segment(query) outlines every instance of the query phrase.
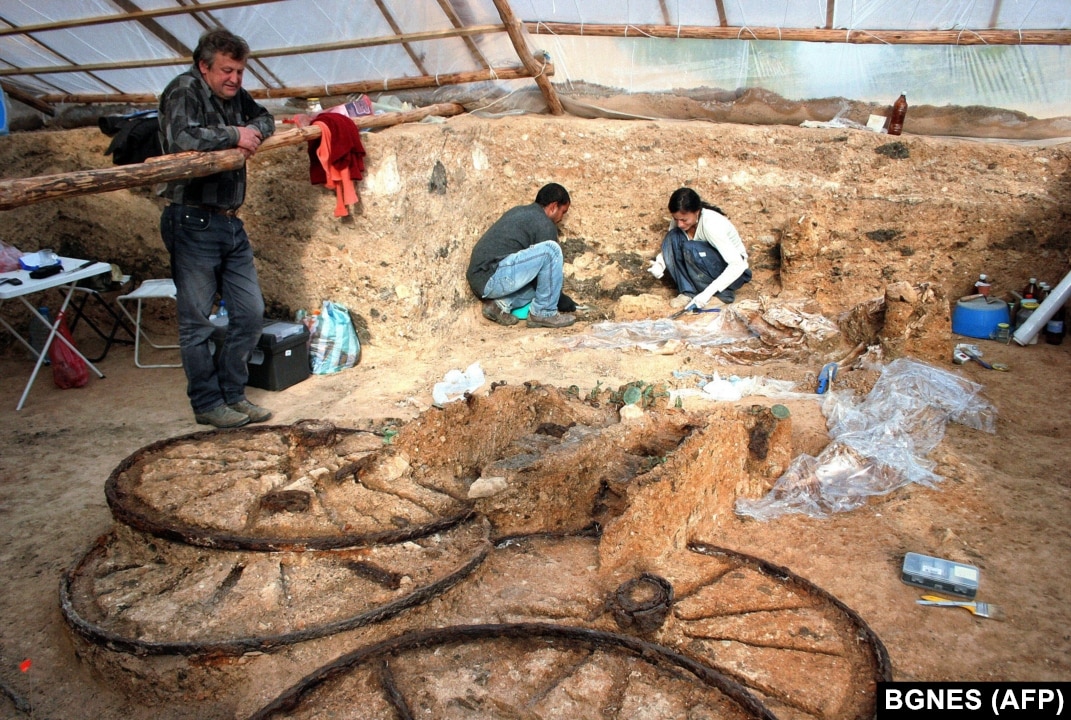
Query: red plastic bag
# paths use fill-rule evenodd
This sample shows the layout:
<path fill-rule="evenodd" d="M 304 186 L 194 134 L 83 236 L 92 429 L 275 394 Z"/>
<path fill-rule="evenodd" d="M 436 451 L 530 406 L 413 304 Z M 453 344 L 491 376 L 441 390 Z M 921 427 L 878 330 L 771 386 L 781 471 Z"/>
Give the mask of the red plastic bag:
<path fill-rule="evenodd" d="M 57 334 L 49 348 L 49 355 L 53 372 L 53 378 L 56 385 L 62 389 L 84 387 L 87 383 L 89 378 L 88 369 L 84 360 L 66 344 L 60 340 L 58 336 L 62 336 L 73 345 L 73 339 L 64 316 L 64 312 L 60 312 L 58 316 L 58 327 Z"/>

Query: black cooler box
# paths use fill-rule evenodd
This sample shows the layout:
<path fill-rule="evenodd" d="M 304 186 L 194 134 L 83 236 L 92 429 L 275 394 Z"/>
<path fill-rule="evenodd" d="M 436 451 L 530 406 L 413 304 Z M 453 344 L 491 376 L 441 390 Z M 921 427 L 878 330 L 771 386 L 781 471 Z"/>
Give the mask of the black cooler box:
<path fill-rule="evenodd" d="M 308 349 L 309 339 L 309 332 L 303 323 L 284 321 L 266 320 L 261 337 L 248 362 L 249 375 L 247 385 L 254 387 L 274 391 L 282 390 L 307 378 L 310 374 L 310 366 Z"/>

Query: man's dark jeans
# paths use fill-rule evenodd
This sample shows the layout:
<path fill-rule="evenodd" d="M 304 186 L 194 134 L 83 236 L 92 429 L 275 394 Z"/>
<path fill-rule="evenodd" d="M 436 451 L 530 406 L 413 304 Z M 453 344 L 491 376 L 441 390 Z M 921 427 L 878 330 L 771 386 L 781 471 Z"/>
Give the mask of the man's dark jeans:
<path fill-rule="evenodd" d="M 161 219 L 161 236 L 171 256 L 171 269 L 177 292 L 179 339 L 183 364 L 188 382 L 187 393 L 195 413 L 207 412 L 224 403 L 231 404 L 244 400 L 248 371 L 247 362 L 261 335 L 265 306 L 253 260 L 252 248 L 241 219 L 194 206 L 171 204 L 164 209 Z M 225 301 L 230 318 L 217 356 L 213 356 L 209 340 L 218 329 L 209 319 L 218 292 Z"/>

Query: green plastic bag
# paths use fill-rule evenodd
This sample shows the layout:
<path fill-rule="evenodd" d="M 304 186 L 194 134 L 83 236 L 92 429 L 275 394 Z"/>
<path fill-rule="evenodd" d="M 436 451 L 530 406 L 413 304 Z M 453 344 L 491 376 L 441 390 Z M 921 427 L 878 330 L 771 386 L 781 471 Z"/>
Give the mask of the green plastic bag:
<path fill-rule="evenodd" d="M 332 374 L 356 365 L 360 358 L 361 348 L 348 310 L 345 306 L 329 301 L 324 301 L 320 315 L 311 331 L 310 344 L 310 365 L 312 373 L 321 375 Z"/>

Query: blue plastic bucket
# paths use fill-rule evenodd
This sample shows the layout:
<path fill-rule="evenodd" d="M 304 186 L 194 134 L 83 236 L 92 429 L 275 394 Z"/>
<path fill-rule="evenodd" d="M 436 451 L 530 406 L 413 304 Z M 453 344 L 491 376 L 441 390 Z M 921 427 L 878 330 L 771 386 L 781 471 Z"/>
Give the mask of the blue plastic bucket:
<path fill-rule="evenodd" d="M 4 135 L 8 134 L 8 116 L 6 96 L 3 91 L 2 87 L 0 87 L 0 135 Z"/>
<path fill-rule="evenodd" d="M 985 298 L 973 298 L 969 300 L 959 300 L 953 310 L 952 325 L 952 332 L 969 337 L 987 339 L 995 332 L 999 323 L 1009 323 L 1009 311 L 1007 303 L 998 299 L 991 299 L 987 303 Z"/>

